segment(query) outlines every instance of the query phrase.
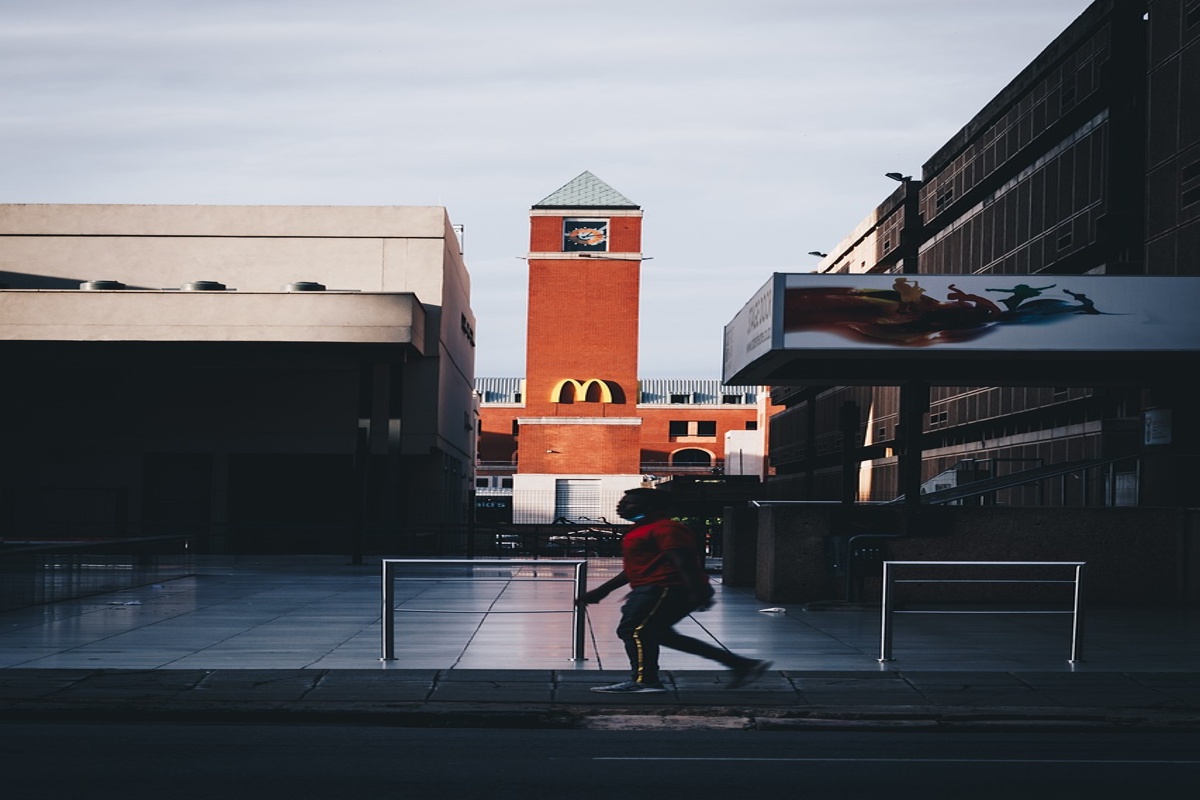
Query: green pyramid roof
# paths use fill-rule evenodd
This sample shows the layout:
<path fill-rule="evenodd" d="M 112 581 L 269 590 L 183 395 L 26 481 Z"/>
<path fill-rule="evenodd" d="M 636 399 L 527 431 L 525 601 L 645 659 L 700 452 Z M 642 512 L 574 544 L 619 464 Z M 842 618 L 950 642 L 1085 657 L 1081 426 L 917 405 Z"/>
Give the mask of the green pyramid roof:
<path fill-rule="evenodd" d="M 635 209 L 640 207 L 625 197 L 588 171 L 585 171 L 578 176 L 532 207 L 537 208 L 572 208 L 591 209 L 630 208 Z"/>

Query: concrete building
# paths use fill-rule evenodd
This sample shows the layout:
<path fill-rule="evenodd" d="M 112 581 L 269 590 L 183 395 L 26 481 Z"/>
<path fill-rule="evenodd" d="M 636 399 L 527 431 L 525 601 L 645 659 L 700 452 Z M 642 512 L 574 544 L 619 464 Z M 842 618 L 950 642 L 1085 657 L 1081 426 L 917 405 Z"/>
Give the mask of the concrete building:
<path fill-rule="evenodd" d="M 456 231 L 441 207 L 256 207 L 78 205 L 0 205 L 0 362 L 5 390 L 0 395 L 0 539 L 19 540 L 188 534 L 206 552 L 418 552 L 441 549 L 434 532 L 467 519 L 475 444 L 474 329 L 469 280 Z"/>
<path fill-rule="evenodd" d="M 901 184 L 819 263 L 820 273 L 1039 276 L 1040 285 L 1057 283 L 1053 276 L 1103 275 L 1200 276 L 1200 121 L 1191 98 L 1200 94 L 1200 5 L 1180 0 L 1098 0 L 928 159 L 918 176 L 890 173 Z M 971 501 L 1012 505 L 1175 505 L 1191 497 L 1181 480 L 1194 466 L 1197 421 L 1181 385 L 1170 374 L 1153 384 L 1131 385 L 1113 379 L 1092 387 L 1048 372 L 1026 385 L 933 385 L 920 415 L 923 458 L 919 491 L 924 493 L 1059 465 L 1073 466 L 1046 478 L 1000 487 Z M 770 421 L 774 496 L 801 499 L 891 500 L 902 490 L 899 472 L 900 390 L 895 386 L 788 386 L 775 386 L 772 398 L 787 408 Z M 1171 435 L 1150 441 L 1145 436 L 1149 417 L 1171 421 Z"/>
<path fill-rule="evenodd" d="M 616 501 L 625 490 L 683 475 L 735 474 L 764 477 L 765 395 L 758 386 L 722 386 L 718 380 L 638 379 L 642 209 L 587 171 L 532 207 L 529 264 L 529 296 L 526 374 L 524 378 L 482 378 L 476 383 L 482 401 L 477 485 L 480 501 L 492 517 L 520 523 L 548 523 L 559 518 L 613 518 Z"/>

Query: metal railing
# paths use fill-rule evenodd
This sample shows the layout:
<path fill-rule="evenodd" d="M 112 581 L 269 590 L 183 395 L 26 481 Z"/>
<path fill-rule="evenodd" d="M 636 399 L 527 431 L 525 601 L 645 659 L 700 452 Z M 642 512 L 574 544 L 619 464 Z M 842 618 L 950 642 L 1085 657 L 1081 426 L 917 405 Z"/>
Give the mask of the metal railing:
<path fill-rule="evenodd" d="M 381 661 L 395 660 L 395 628 L 396 604 L 395 582 L 402 565 L 440 566 L 451 565 L 478 567 L 507 568 L 561 566 L 573 568 L 573 578 L 519 578 L 516 573 L 491 578 L 453 577 L 411 578 L 407 580 L 446 582 L 476 582 L 482 580 L 513 582 L 539 581 L 544 582 L 574 582 L 574 590 L 571 596 L 571 609 L 544 609 L 509 611 L 473 611 L 434 609 L 408 609 L 405 613 L 449 613 L 485 615 L 495 613 L 572 613 L 572 661 L 585 661 L 584 650 L 586 616 L 584 608 L 574 602 L 584 593 L 587 583 L 587 561 L 566 560 L 484 559 L 382 559 L 382 610 Z"/>
<path fill-rule="evenodd" d="M 1069 661 L 1073 664 L 1082 660 L 1083 617 L 1082 612 L 1083 586 L 1083 572 L 1086 562 L 1031 562 L 965 561 L 883 561 L 882 611 L 880 662 L 892 661 L 893 629 L 893 614 L 1072 614 L 1071 652 Z M 996 610 L 988 611 L 966 610 L 895 610 L 895 583 L 945 584 L 950 583 L 1073 584 L 1073 608 L 1069 610 Z M 901 580 L 894 576 L 895 567 L 929 567 L 1070 567 L 1074 569 L 1074 577 L 1070 580 L 1029 579 L 932 579 L 924 578 Z"/>
<path fill-rule="evenodd" d="M 0 611 L 24 608 L 100 594 L 177 579 L 194 573 L 192 537 L 171 535 L 123 538 L 100 538 L 69 540 L 38 539 L 0 540 Z"/>

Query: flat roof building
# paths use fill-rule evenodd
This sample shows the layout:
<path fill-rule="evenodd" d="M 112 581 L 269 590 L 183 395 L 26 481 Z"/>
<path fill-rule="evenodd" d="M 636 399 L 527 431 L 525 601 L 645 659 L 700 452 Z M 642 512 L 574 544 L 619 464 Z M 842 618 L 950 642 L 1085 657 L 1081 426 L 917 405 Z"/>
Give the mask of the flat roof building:
<path fill-rule="evenodd" d="M 474 456 L 474 329 L 469 280 L 457 234 L 441 207 L 10 205 L 0 205 L 0 360 L 5 390 L 0 397 L 0 538 L 11 540 L 188 533 L 207 552 L 415 552 L 438 526 L 465 522 Z"/>

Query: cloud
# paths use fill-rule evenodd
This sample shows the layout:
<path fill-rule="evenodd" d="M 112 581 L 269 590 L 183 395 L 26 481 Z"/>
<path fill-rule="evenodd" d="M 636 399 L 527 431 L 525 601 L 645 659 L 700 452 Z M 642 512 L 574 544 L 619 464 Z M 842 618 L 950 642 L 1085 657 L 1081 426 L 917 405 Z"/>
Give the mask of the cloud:
<path fill-rule="evenodd" d="M 600 6 L 545 0 L 211 0 L 199 4 L 158 0 L 8 0 L 0 5 L 0 162 L 2 202 L 118 202 L 445 205 L 466 231 L 466 254 L 473 278 L 480 374 L 518 375 L 523 368 L 523 270 L 529 206 L 587 168 L 645 208 L 645 272 L 642 375 L 674 373 L 708 378 L 719 373 L 720 329 L 772 271 L 804 271 L 812 265 L 806 251 L 832 247 L 893 189 L 884 171 L 913 172 L 1089 4 L 1083 0 L 1010 0 L 1004 3 L 965 3 L 960 0 L 613 0 Z"/>

